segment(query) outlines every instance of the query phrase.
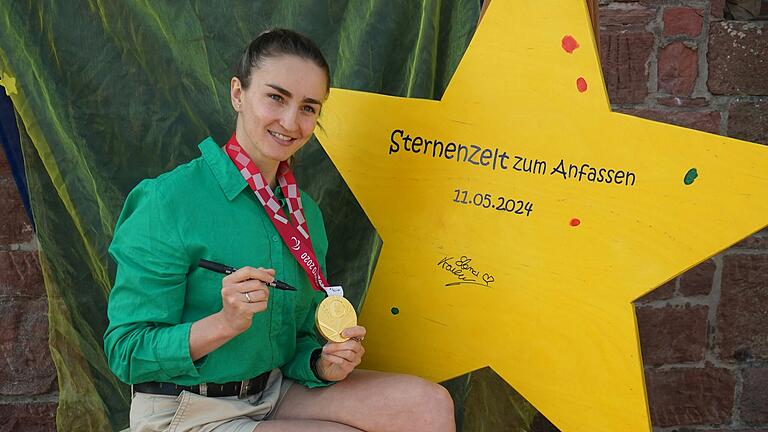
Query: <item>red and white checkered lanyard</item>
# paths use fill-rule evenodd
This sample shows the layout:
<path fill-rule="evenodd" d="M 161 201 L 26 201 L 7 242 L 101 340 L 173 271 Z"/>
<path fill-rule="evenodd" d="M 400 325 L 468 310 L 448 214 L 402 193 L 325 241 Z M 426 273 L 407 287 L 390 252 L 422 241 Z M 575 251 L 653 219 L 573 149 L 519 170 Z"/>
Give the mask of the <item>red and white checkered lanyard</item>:
<path fill-rule="evenodd" d="M 291 217 L 291 222 L 286 217 L 273 192 L 262 174 L 237 141 L 234 133 L 225 147 L 227 153 L 254 192 L 281 237 L 293 256 L 307 274 L 314 289 L 319 291 L 324 290 L 329 286 L 320 268 L 313 249 L 309 234 L 308 226 L 304 217 L 299 190 L 296 184 L 295 179 L 287 163 L 283 161 L 279 165 L 276 175 L 284 196 L 287 202 Z"/>

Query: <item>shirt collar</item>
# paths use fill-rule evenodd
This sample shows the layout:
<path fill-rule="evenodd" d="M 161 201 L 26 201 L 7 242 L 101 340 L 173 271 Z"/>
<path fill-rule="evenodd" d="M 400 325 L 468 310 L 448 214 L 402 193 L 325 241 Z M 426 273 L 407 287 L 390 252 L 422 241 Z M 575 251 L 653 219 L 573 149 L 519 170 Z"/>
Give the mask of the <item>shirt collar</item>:
<path fill-rule="evenodd" d="M 246 181 L 235 165 L 221 147 L 210 137 L 208 137 L 198 145 L 203 158 L 209 167 L 228 200 L 233 200 L 240 192 L 248 186 Z"/>
<path fill-rule="evenodd" d="M 210 136 L 198 145 L 203 158 L 211 170 L 225 195 L 230 202 L 241 192 L 248 187 L 246 180 L 226 153 Z M 282 202 L 283 195 L 280 187 L 276 187 L 273 192 L 278 200 Z"/>

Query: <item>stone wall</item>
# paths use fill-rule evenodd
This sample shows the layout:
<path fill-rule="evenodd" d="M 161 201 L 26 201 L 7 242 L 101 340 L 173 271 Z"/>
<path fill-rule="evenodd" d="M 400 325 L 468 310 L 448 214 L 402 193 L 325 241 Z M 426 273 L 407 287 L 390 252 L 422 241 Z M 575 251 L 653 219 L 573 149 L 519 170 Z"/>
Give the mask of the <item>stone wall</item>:
<path fill-rule="evenodd" d="M 638 301 L 636 306 L 652 421 L 655 431 L 768 431 L 768 230 L 740 243 L 674 279 Z M 725 20 L 723 14 L 724 0 L 601 0 L 600 5 L 600 46 L 606 83 L 614 110 L 669 123 L 768 145 L 768 21 L 737 22 Z"/>
<path fill-rule="evenodd" d="M 57 394 L 56 376 L 47 343 L 48 335 L 47 304 L 46 295 L 37 254 L 37 247 L 32 228 L 25 212 L 4 153 L 0 151 L 0 313 L 3 322 L 0 328 L 0 357 L 3 363 L 0 367 L 0 432 L 25 432 L 54 431 Z"/>

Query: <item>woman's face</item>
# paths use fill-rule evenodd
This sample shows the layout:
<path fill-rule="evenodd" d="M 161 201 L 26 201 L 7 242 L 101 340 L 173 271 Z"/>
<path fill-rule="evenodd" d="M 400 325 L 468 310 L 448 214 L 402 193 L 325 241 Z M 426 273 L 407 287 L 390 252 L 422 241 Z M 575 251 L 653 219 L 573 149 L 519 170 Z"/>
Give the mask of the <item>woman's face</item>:
<path fill-rule="evenodd" d="M 238 142 L 257 165 L 265 164 L 269 166 L 288 159 L 309 140 L 315 127 L 321 108 L 327 94 L 327 78 L 324 70 L 312 62 L 293 55 L 284 55 L 265 59 L 260 67 L 252 69 L 250 84 L 247 89 L 243 89 L 239 78 L 233 78 L 231 82 L 231 99 L 234 109 L 238 113 L 236 131 Z"/>

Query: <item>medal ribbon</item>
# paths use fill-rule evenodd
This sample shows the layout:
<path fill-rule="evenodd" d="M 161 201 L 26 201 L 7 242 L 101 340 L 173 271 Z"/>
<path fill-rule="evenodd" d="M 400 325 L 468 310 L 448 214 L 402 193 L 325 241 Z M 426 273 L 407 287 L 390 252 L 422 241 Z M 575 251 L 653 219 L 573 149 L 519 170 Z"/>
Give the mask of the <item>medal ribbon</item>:
<path fill-rule="evenodd" d="M 304 217 L 299 190 L 291 170 L 285 160 L 279 164 L 276 176 L 290 211 L 291 221 L 287 218 L 263 175 L 237 141 L 234 133 L 225 147 L 226 152 L 238 169 L 263 206 L 267 214 L 290 252 L 307 274 L 315 290 L 326 290 L 328 284 L 320 268 L 313 249 L 309 234 L 308 226 Z"/>

